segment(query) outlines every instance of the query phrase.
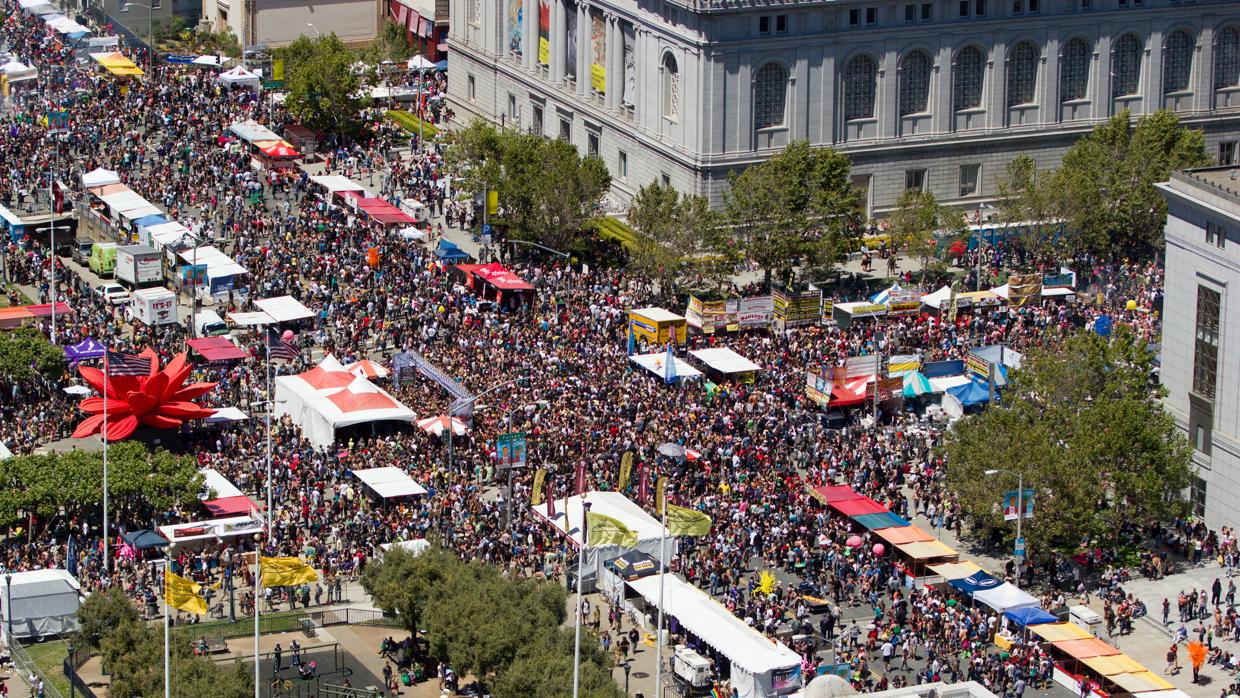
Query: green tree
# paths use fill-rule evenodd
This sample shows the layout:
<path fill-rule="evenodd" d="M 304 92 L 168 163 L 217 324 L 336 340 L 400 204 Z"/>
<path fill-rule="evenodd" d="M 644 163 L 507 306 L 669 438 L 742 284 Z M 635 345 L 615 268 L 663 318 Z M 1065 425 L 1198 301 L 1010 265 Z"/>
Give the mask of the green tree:
<path fill-rule="evenodd" d="M 109 695 L 113 698 L 145 698 L 162 695 L 164 681 L 162 632 L 137 620 L 125 620 L 105 634 L 102 639 L 100 653 L 110 678 Z M 172 695 L 177 698 L 246 698 L 253 695 L 253 672 L 237 661 L 230 666 L 217 664 L 206 657 L 193 656 L 189 642 L 178 635 L 170 647 L 171 661 Z"/>
<path fill-rule="evenodd" d="M 385 553 L 382 560 L 368 565 L 364 571 L 361 581 L 363 588 L 372 598 L 376 606 L 386 612 L 396 614 L 410 633 L 417 633 L 424 613 L 432 599 L 444 589 L 452 586 L 462 564 L 454 555 L 439 548 L 433 548 L 417 556 L 403 550 L 394 548 Z"/>
<path fill-rule="evenodd" d="M 81 647 L 97 648 L 101 646 L 102 640 L 114 629 L 126 623 L 137 623 L 140 619 L 138 612 L 123 591 L 116 586 L 103 591 L 92 594 L 79 607 L 77 615 L 79 623 L 76 640 Z"/>
<path fill-rule="evenodd" d="M 1034 159 L 1030 155 L 1022 154 L 1008 163 L 1004 174 L 998 181 L 998 218 L 1015 231 L 1009 239 L 1013 243 L 1020 246 L 1037 261 L 1051 261 L 1071 251 L 1067 247 L 1070 238 L 1059 233 L 1064 216 L 1064 203 L 1053 173 L 1039 173 Z"/>
<path fill-rule="evenodd" d="M 629 206 L 628 219 L 637 235 L 632 255 L 633 266 L 648 278 L 658 281 L 662 292 L 666 295 L 674 294 L 677 282 L 685 272 L 710 272 L 711 257 L 717 254 L 726 254 L 730 246 L 715 245 L 719 227 L 719 214 L 711 210 L 706 198 L 679 194 L 674 188 L 655 182 L 640 189 Z"/>
<path fill-rule="evenodd" d="M 31 513 L 37 514 L 40 522 L 45 526 L 58 516 L 70 518 L 92 516 L 102 506 L 102 453 L 74 452 L 19 456 L 0 461 L 0 526 L 22 522 Z M 152 513 L 195 504 L 203 488 L 203 479 L 192 457 L 174 455 L 162 449 L 152 452 L 139 442 L 127 441 L 110 446 L 108 486 L 113 515 L 147 521 Z"/>
<path fill-rule="evenodd" d="M 39 330 L 32 327 L 21 327 L 0 333 L 0 376 L 15 380 L 27 380 L 39 374 L 49 378 L 60 375 L 64 369 L 65 355 L 61 348 L 50 343 Z"/>
<path fill-rule="evenodd" d="M 379 63 L 387 61 L 392 61 L 404 63 L 412 55 L 412 48 L 404 27 L 391 21 L 384 21 L 376 38 L 364 47 L 358 50 L 357 54 L 359 59 L 369 63 Z"/>
<path fill-rule="evenodd" d="M 1036 491 L 1035 518 L 1023 531 L 1031 550 L 1073 550 L 1083 535 L 1112 541 L 1125 524 L 1146 525 L 1186 513 L 1186 502 L 1178 495 L 1192 483 L 1191 446 L 1159 402 L 1160 392 L 1148 382 L 1154 356 L 1128 327 L 1120 325 L 1109 340 L 1087 332 L 1078 333 L 1054 349 L 1042 349 L 1028 353 L 999 404 L 956 423 L 942 448 L 948 464 L 948 478 L 964 509 L 984 528 L 1013 532 L 1002 524 L 997 493 L 1015 487 L 1015 477 L 1002 482 L 984 474 L 987 469 L 999 468 L 1023 473 L 1025 486 Z"/>
<path fill-rule="evenodd" d="M 812 147 L 806 142 L 798 140 L 771 158 L 730 177 L 730 185 L 725 195 L 725 208 L 729 223 L 733 226 L 746 255 L 757 262 L 765 272 L 765 281 L 769 287 L 773 271 L 790 272 L 797 266 L 830 268 L 836 264 L 856 238 L 860 219 L 860 198 L 849 177 L 851 165 L 848 157 L 829 148 Z"/>
<path fill-rule="evenodd" d="M 931 192 L 908 188 L 899 198 L 895 210 L 890 214 L 889 233 L 894 249 L 904 249 L 907 255 L 918 260 L 922 269 L 923 282 L 937 250 L 938 235 L 947 234 L 957 238 L 964 230 L 966 225 L 963 213 L 959 209 L 939 204 Z"/>
<path fill-rule="evenodd" d="M 333 32 L 313 38 L 302 36 L 288 46 L 278 50 L 275 55 L 285 60 L 285 83 L 288 93 L 285 104 L 290 113 L 312 129 L 341 133 L 353 127 L 359 110 L 369 101 L 359 96 L 363 87 L 373 80 L 373 74 L 367 76 L 361 75 L 353 68 L 354 55 Z"/>
<path fill-rule="evenodd" d="M 1173 170 L 1206 165 L 1211 161 L 1206 151 L 1203 132 L 1182 127 L 1174 113 L 1165 110 L 1141 117 L 1131 126 L 1129 112 L 1124 110 L 1075 143 L 1068 151 L 1055 175 L 1056 196 L 1062 202 L 1062 213 L 1076 239 L 1071 242 L 1073 249 L 1111 256 L 1149 255 L 1162 247 L 1162 233 L 1166 218 L 1166 204 L 1154 185 L 1167 180 Z"/>
<path fill-rule="evenodd" d="M 492 694 L 496 698 L 524 698 L 528 696 L 537 696 L 549 698 L 568 698 L 572 697 L 573 653 L 573 629 L 567 628 L 555 633 L 550 633 L 524 646 L 513 662 L 496 680 Z M 580 695 L 589 698 L 620 698 L 624 693 L 612 678 L 610 658 L 603 653 L 593 632 L 583 629 L 580 671 Z"/>

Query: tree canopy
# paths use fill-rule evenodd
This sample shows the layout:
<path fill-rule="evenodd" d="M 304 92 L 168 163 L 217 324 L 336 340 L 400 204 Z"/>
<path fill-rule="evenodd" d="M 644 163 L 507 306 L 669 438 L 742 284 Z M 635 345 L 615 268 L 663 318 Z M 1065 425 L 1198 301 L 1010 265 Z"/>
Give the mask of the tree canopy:
<path fill-rule="evenodd" d="M 477 561 L 463 562 L 447 551 L 434 548 L 416 557 L 398 549 L 386 552 L 382 560 L 367 566 L 361 583 L 382 610 L 398 613 L 407 630 L 424 629 L 432 654 L 447 660 L 460 674 L 470 673 L 493 686 L 496 698 L 515 698 L 532 695 L 566 698 L 572 694 L 572 634 L 563 627 L 567 616 L 567 598 L 562 588 L 549 582 L 507 577 L 492 565 Z M 610 659 L 598 650 L 598 640 L 586 628 L 582 640 L 583 694 L 592 698 L 618 698 L 621 693 L 610 677 Z"/>
<path fill-rule="evenodd" d="M 611 179 L 603 162 L 597 157 L 581 157 L 575 146 L 563 141 L 547 139 L 539 135 L 507 129 L 502 130 L 484 121 L 477 120 L 452 136 L 445 156 L 446 168 L 455 175 L 464 177 L 468 187 L 480 195 L 489 190 L 497 191 L 505 222 L 512 235 L 563 251 L 584 232 L 587 223 L 598 216 L 600 202 L 610 187 Z"/>
<path fill-rule="evenodd" d="M 21 327 L 0 333 L 0 376 L 15 380 L 26 380 L 38 375 L 49 377 L 59 375 L 64 369 L 65 354 L 61 348 L 50 343 L 39 330 L 32 327 Z"/>
<path fill-rule="evenodd" d="M 20 522 L 32 513 L 43 519 L 61 515 L 73 517 L 92 512 L 102 505 L 102 453 L 74 452 L 18 456 L 0 461 L 0 527 Z M 109 447 L 109 493 L 113 511 L 123 517 L 133 515 L 144 521 L 155 512 L 194 504 L 203 487 L 203 478 L 191 457 L 174 455 L 162 448 L 151 453 L 141 442 L 125 441 Z"/>
<path fill-rule="evenodd" d="M 359 94 L 372 75 L 362 74 L 354 69 L 355 57 L 335 33 L 310 38 L 303 35 L 289 45 L 276 51 L 276 56 L 285 59 L 285 83 L 288 93 L 285 104 L 290 113 L 312 129 L 339 132 L 351 127 L 365 101 Z"/>
<path fill-rule="evenodd" d="M 674 293 L 677 282 L 685 275 L 702 275 L 717 287 L 731 274 L 737 256 L 735 247 L 726 236 L 718 212 L 711 210 L 705 197 L 681 195 L 673 187 L 654 182 L 640 189 L 629 206 L 628 219 L 637 236 L 630 254 L 634 267 L 650 279 L 657 279 L 664 294 Z"/>
<path fill-rule="evenodd" d="M 1180 494 L 1192 483 L 1191 446 L 1158 400 L 1159 392 L 1148 380 L 1154 357 L 1129 327 L 1120 325 L 1109 339 L 1083 331 L 1053 349 L 1034 350 L 1024 357 L 1021 370 L 1013 372 L 1001 404 L 960 420 L 948 434 L 942 452 L 946 456 L 948 478 L 966 513 L 985 528 L 1004 528 L 999 507 L 999 492 L 1015 489 L 1017 479 L 1002 473 L 987 477 L 988 468 L 1023 473 L 1025 488 L 1036 490 L 1034 520 L 1024 531 L 1030 550 L 1074 549 L 1084 535 L 1110 540 L 1126 524 L 1144 525 L 1182 515 L 1187 507 Z"/>
<path fill-rule="evenodd" d="M 895 210 L 891 213 L 889 221 L 889 232 L 892 244 L 897 249 L 904 249 L 908 255 L 920 261 L 924 277 L 931 260 L 935 258 L 938 245 L 937 234 L 959 235 L 965 228 L 965 219 L 959 208 L 941 205 L 931 192 L 908 188 L 899 198 Z"/>
<path fill-rule="evenodd" d="M 747 257 L 756 261 L 765 272 L 768 285 L 774 271 L 791 271 L 794 267 L 829 268 L 838 263 L 858 234 L 861 218 L 860 194 L 852 185 L 850 177 L 851 162 L 846 156 L 829 148 L 812 147 L 806 142 L 798 140 L 771 158 L 732 176 L 725 197 L 725 210 Z"/>

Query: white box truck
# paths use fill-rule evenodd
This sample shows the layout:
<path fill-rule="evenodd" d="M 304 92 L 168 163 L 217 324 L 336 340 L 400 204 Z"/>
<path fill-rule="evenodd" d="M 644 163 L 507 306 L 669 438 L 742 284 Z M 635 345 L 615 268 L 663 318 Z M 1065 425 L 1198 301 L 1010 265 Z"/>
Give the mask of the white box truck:
<path fill-rule="evenodd" d="M 711 663 L 695 651 L 682 645 L 677 645 L 674 650 L 673 663 L 673 676 L 674 682 L 682 696 L 706 696 L 710 694 L 713 686 Z"/>
<path fill-rule="evenodd" d="M 145 245 L 130 245 L 117 248 L 115 278 L 120 282 L 136 288 L 158 283 L 162 281 L 162 266 L 159 252 L 153 248 Z"/>
<path fill-rule="evenodd" d="M 177 306 L 177 297 L 175 293 L 165 288 L 150 288 L 136 290 L 131 296 L 131 303 L 129 311 L 130 317 L 152 326 L 171 324 L 178 322 Z"/>

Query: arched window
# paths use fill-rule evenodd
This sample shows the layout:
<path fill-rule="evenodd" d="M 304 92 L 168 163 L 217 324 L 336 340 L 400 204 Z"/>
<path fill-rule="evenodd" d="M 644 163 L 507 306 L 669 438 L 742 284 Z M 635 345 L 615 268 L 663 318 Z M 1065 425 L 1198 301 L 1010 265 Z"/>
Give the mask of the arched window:
<path fill-rule="evenodd" d="M 1142 40 L 1134 34 L 1125 34 L 1116 41 L 1112 53 L 1112 98 L 1138 94 L 1140 85 L 1140 77 L 1144 47 Z"/>
<path fill-rule="evenodd" d="M 1092 50 L 1090 45 L 1085 39 L 1077 37 L 1067 42 L 1062 51 L 1060 62 L 1060 98 L 1062 102 L 1085 99 L 1087 92 L 1092 55 Z"/>
<path fill-rule="evenodd" d="M 1217 35 L 1214 53 L 1214 89 L 1221 89 L 1229 87 L 1240 86 L 1240 29 L 1234 26 L 1228 26 L 1220 31 Z"/>
<path fill-rule="evenodd" d="M 975 46 L 968 46 L 961 50 L 957 55 L 955 62 L 953 76 L 953 102 L 955 111 L 980 107 L 984 77 L 985 58 L 981 50 Z"/>
<path fill-rule="evenodd" d="M 925 112 L 927 109 L 930 79 L 930 60 L 924 51 L 914 51 L 904 55 L 899 64 L 899 110 L 901 116 Z"/>
<path fill-rule="evenodd" d="M 844 98 L 845 104 L 844 115 L 845 121 L 860 119 L 873 118 L 877 72 L 877 65 L 870 56 L 860 55 L 853 58 L 847 65 L 844 76 Z"/>
<path fill-rule="evenodd" d="M 1189 89 L 1189 85 L 1196 40 L 1187 30 L 1177 30 L 1169 35 L 1166 41 L 1163 62 L 1164 93 L 1170 93 L 1182 91 Z"/>
<path fill-rule="evenodd" d="M 1033 103 L 1035 99 L 1039 57 L 1039 50 L 1033 43 L 1025 41 L 1018 44 L 1012 49 L 1008 59 L 1007 74 L 1007 103 L 1009 107 Z"/>
<path fill-rule="evenodd" d="M 669 53 L 664 56 L 662 69 L 663 115 L 670 119 L 675 119 L 679 116 L 680 84 L 677 62 L 674 56 Z"/>
<path fill-rule="evenodd" d="M 759 129 L 783 125 L 785 118 L 788 74 L 786 69 L 778 63 L 771 62 L 765 64 L 758 70 L 755 82 L 755 128 Z"/>

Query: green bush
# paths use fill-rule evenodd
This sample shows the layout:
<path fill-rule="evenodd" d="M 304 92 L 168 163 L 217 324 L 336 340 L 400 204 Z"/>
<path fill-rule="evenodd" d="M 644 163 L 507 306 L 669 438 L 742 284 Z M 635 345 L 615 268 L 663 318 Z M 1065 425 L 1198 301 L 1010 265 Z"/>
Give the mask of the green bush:
<path fill-rule="evenodd" d="M 423 121 L 415 115 L 405 110 L 387 110 L 386 117 L 396 123 L 407 131 L 414 133 L 419 133 L 419 123 L 421 126 L 422 132 L 426 138 L 434 138 L 439 132 L 438 128 L 431 123 Z"/>
<path fill-rule="evenodd" d="M 636 232 L 623 221 L 610 217 L 602 217 L 593 221 L 593 226 L 600 238 L 617 242 L 627 251 L 631 251 L 636 244 Z"/>

